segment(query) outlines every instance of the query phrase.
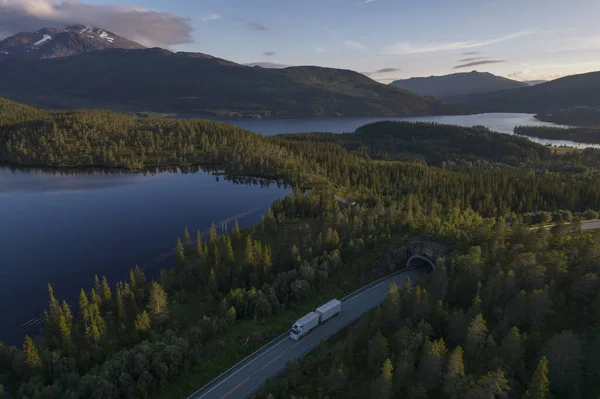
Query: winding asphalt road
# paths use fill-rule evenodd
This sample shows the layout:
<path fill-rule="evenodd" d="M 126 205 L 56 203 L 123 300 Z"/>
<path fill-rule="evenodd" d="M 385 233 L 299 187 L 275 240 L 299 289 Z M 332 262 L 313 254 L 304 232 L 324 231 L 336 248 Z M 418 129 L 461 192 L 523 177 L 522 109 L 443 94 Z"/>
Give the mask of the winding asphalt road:
<path fill-rule="evenodd" d="M 424 269 L 413 269 L 399 272 L 375 282 L 342 299 L 342 309 L 340 314 L 319 326 L 308 335 L 297 341 L 292 340 L 287 332 L 245 359 L 187 398 L 190 399 L 219 399 L 224 398 L 235 399 L 247 397 L 258 390 L 268 378 L 273 378 L 283 370 L 289 361 L 301 358 L 316 347 L 323 341 L 357 319 L 366 312 L 374 308 L 383 302 L 386 297 L 389 285 L 394 281 L 402 290 L 402 284 L 408 276 L 414 281 L 427 273 Z"/>

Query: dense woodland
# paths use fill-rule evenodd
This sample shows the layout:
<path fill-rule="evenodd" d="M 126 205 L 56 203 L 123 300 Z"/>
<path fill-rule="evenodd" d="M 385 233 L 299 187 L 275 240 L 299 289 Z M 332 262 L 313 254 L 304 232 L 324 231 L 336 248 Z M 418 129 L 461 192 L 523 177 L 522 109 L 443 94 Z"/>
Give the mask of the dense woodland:
<path fill-rule="evenodd" d="M 362 341 L 391 342 L 402 327 L 413 344 L 397 347 L 386 343 L 365 369 L 360 347 L 355 358 L 335 357 L 342 374 L 375 378 L 388 356 L 386 376 L 399 375 L 400 354 L 409 351 L 406 373 L 421 364 L 421 353 L 444 353 L 432 361 L 444 370 L 447 354 L 464 345 L 466 371 L 457 394 L 492 385 L 510 387 L 512 396 L 524 391 L 543 352 L 553 374 L 551 353 L 543 350 L 553 334 L 563 331 L 558 321 L 565 317 L 583 352 L 591 347 L 590 335 L 598 290 L 598 244 L 590 236 L 563 226 L 551 235 L 544 229 L 530 231 L 526 225 L 570 222 L 598 218 L 600 195 L 598 150 L 556 152 L 518 137 L 494 134 L 480 128 L 471 129 L 429 124 L 374 123 L 347 135 L 314 134 L 265 137 L 224 124 L 193 120 L 137 119 L 105 111 L 45 112 L 2 100 L 0 104 L 0 161 L 13 165 L 80 166 L 107 166 L 140 170 L 150 166 L 203 164 L 230 174 L 280 178 L 299 188 L 282 200 L 275 201 L 262 223 L 249 230 L 218 237 L 214 228 L 207 240 L 185 229 L 177 245 L 177 266 L 152 283 L 138 267 L 132 270 L 128 281 L 113 283 L 100 278 L 81 290 L 79 304 L 67 304 L 54 296 L 51 286 L 42 334 L 25 338 L 22 349 L 0 345 L 0 398 L 92 398 L 183 397 L 290 326 L 294 319 L 334 292 L 342 296 L 384 272 L 377 260 L 412 236 L 427 237 L 448 244 L 455 252 L 429 283 L 402 294 L 401 305 L 384 305 L 381 315 L 394 321 L 360 331 Z M 487 328 L 473 334 L 487 345 L 499 345 L 514 326 L 523 334 L 526 365 L 510 374 L 494 355 L 501 350 L 470 342 L 467 333 L 475 319 Z M 596 380 L 583 372 L 563 385 L 587 396 Z M 308 396 L 321 395 L 319 386 L 307 387 L 299 375 L 288 387 Z M 439 382 L 414 379 L 414 386 L 433 395 L 443 395 Z M 266 392 L 285 399 L 293 392 L 277 382 Z M 354 206 L 333 198 L 333 192 L 358 201 Z M 413 392 L 413 386 L 393 386 L 393 392 Z M 391 396 L 392 388 L 378 382 L 378 391 Z M 344 382 L 334 394 L 349 392 Z"/>
<path fill-rule="evenodd" d="M 381 307 L 364 316 L 352 328 L 320 347 L 304 360 L 292 364 L 283 376 L 268 383 L 259 397 L 264 398 L 460 398 L 472 399 L 503 398 L 597 398 L 600 393 L 600 236 L 564 226 L 549 231 L 545 229 L 530 230 L 516 229 L 508 232 L 496 225 L 483 245 L 476 245 L 441 262 L 430 277 L 414 286 L 407 280 L 402 291 L 394 284 L 389 287 L 387 298 Z"/>
<path fill-rule="evenodd" d="M 585 143 L 600 144 L 600 127 L 580 127 L 564 128 L 537 126 L 518 126 L 513 130 L 516 134 L 555 140 L 565 140 Z"/>
<path fill-rule="evenodd" d="M 535 115 L 536 119 L 543 121 L 566 125 L 579 126 L 600 126 L 600 109 L 583 107 L 579 107 L 577 108 L 570 108 L 557 110 L 549 114 L 544 113 Z"/>

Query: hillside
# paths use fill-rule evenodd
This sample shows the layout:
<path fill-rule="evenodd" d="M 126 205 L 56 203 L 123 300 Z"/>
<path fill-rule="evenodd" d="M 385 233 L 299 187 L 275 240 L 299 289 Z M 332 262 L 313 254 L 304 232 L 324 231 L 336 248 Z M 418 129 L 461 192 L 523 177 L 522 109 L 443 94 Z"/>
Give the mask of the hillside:
<path fill-rule="evenodd" d="M 316 67 L 295 67 L 280 69 L 248 67 L 200 53 L 177 53 L 155 48 L 134 50 L 114 49 L 88 52 L 67 57 L 35 60 L 0 59 L 0 96 L 48 108 L 70 108 L 95 107 L 142 111 L 179 112 L 226 116 L 388 116 L 417 115 L 461 112 L 457 107 L 443 105 L 440 101 L 378 83 L 363 75 L 353 71 Z"/>
<path fill-rule="evenodd" d="M 100 29 L 81 26 L 70 26 L 63 29 L 49 28 L 44 28 L 34 32 L 26 32 L 18 33 L 0 41 L 0 59 L 23 59 L 34 60 L 63 57 L 93 51 L 113 48 L 130 49 L 141 49 L 146 47 L 121 37 L 113 33 Z"/>
<path fill-rule="evenodd" d="M 585 107 L 600 107 L 600 97 L 598 93 L 600 89 L 600 72 L 589 73 L 569 76 L 533 86 L 519 89 L 506 90 L 463 97 L 457 101 L 464 103 L 482 105 L 486 110 L 516 112 L 541 113 L 554 111 L 562 108 Z"/>
<path fill-rule="evenodd" d="M 524 83 L 491 74 L 492 73 L 472 71 L 473 72 L 459 73 L 441 76 L 419 77 L 402 80 L 397 80 L 391 83 L 393 86 L 424 95 L 432 96 L 444 100 L 451 99 L 457 96 L 461 96 L 516 88 L 527 87 L 528 85 Z"/>

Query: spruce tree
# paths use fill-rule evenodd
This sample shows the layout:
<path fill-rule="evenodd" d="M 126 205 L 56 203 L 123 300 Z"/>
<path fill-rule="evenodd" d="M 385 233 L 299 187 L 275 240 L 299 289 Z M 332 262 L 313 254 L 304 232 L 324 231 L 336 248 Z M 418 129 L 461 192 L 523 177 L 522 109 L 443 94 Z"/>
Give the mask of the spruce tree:
<path fill-rule="evenodd" d="M 185 253 L 183 245 L 180 238 L 178 238 L 177 240 L 176 249 L 176 253 L 177 261 L 180 265 L 181 264 L 185 262 Z"/>
<path fill-rule="evenodd" d="M 106 277 L 104 276 L 103 275 L 102 284 L 102 291 L 103 299 L 106 301 L 110 301 L 112 300 L 112 296 L 111 289 Z"/>
<path fill-rule="evenodd" d="M 255 261 L 254 254 L 254 247 L 252 239 L 250 235 L 248 235 L 246 240 L 245 257 L 246 263 L 249 265 L 254 265 Z"/>
<path fill-rule="evenodd" d="M 234 228 L 233 226 L 232 234 L 235 240 L 239 239 L 240 235 L 240 230 L 239 225 L 237 219 L 234 223 Z"/>
<path fill-rule="evenodd" d="M 458 346 L 451 352 L 443 379 L 443 391 L 448 397 L 452 397 L 460 392 L 465 381 L 465 375 L 463 353 L 462 347 Z"/>
<path fill-rule="evenodd" d="M 191 243 L 191 237 L 188 229 L 187 226 L 184 229 L 184 237 L 183 244 L 187 246 L 188 245 Z"/>
<path fill-rule="evenodd" d="M 546 399 L 549 394 L 549 387 L 550 383 L 548 377 L 548 362 L 546 357 L 542 357 L 538 363 L 537 367 L 524 397 L 526 399 Z"/>
<path fill-rule="evenodd" d="M 72 313 L 70 307 L 67 302 L 63 299 L 62 306 L 62 314 L 64 317 L 68 327 L 72 329 L 73 322 L 73 318 Z"/>
<path fill-rule="evenodd" d="M 82 319 L 86 320 L 88 317 L 89 300 L 84 290 L 82 288 L 80 292 L 79 305 L 79 309 Z"/>
<path fill-rule="evenodd" d="M 42 365 L 42 361 L 40 357 L 39 353 L 32 339 L 26 334 L 23 346 L 24 362 L 25 366 L 30 369 L 39 369 Z"/>
<path fill-rule="evenodd" d="M 229 236 L 225 236 L 225 259 L 228 264 L 233 264 L 235 261 L 235 257 L 233 248 L 231 240 Z"/>
<path fill-rule="evenodd" d="M 142 313 L 137 315 L 136 319 L 134 324 L 135 324 L 136 331 L 143 333 L 145 333 L 151 330 L 151 321 L 149 316 L 145 309 Z"/>
<path fill-rule="evenodd" d="M 163 324 L 168 320 L 169 316 L 169 312 L 167 295 L 162 286 L 158 282 L 154 282 L 151 287 L 150 292 L 150 296 L 149 300 L 148 305 L 149 314 L 155 324 L 159 326 Z"/>
<path fill-rule="evenodd" d="M 218 238 L 217 230 L 214 222 L 213 222 L 210 228 L 209 233 L 209 243 L 211 244 L 215 244 Z"/>
<path fill-rule="evenodd" d="M 203 255 L 203 245 L 200 231 L 198 230 L 197 229 L 196 240 L 196 255 L 201 259 Z"/>

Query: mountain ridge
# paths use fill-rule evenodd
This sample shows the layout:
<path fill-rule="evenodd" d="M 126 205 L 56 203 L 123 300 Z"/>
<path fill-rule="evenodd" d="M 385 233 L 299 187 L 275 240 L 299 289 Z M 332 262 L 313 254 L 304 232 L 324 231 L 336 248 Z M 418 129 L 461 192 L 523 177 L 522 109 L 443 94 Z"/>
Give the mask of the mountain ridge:
<path fill-rule="evenodd" d="M 438 76 L 420 77 L 415 77 L 393 81 L 390 85 L 424 95 L 432 96 L 442 100 L 452 100 L 454 97 L 486 92 L 523 87 L 527 87 L 527 84 L 485 72 L 470 71 Z"/>

